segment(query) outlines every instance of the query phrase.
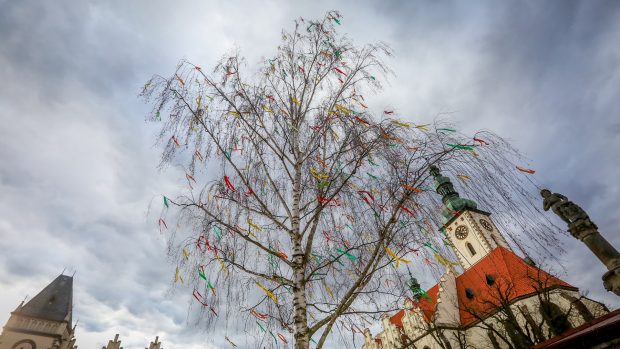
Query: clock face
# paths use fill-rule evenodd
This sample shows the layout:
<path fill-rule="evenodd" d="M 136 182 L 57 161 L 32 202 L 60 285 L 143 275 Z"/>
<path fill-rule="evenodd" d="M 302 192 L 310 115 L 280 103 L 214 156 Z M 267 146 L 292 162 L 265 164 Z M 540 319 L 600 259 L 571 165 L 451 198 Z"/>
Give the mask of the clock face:
<path fill-rule="evenodd" d="M 479 221 L 483 228 L 484 228 L 489 231 L 493 231 L 493 225 L 492 227 L 491 223 L 484 219 L 480 219 Z"/>
<path fill-rule="evenodd" d="M 466 226 L 462 225 L 456 228 L 455 233 L 456 238 L 461 239 L 461 240 L 466 238 L 468 234 L 468 229 Z"/>

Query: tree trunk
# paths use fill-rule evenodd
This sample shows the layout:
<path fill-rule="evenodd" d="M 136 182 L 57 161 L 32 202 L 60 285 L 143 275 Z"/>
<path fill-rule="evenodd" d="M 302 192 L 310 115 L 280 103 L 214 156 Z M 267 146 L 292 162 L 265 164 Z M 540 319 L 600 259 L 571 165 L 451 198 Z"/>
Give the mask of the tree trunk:
<path fill-rule="evenodd" d="M 293 298 L 294 320 L 294 338 L 295 340 L 294 349 L 309 349 L 309 340 L 308 336 L 309 332 L 307 318 L 307 307 L 305 289 L 305 277 L 304 254 L 301 247 L 300 220 L 300 204 L 301 190 L 300 186 L 301 180 L 301 164 L 298 162 L 295 166 L 295 176 L 293 184 L 292 225 L 293 237 L 292 235 L 293 255 L 293 270 L 294 274 L 293 281 Z"/>

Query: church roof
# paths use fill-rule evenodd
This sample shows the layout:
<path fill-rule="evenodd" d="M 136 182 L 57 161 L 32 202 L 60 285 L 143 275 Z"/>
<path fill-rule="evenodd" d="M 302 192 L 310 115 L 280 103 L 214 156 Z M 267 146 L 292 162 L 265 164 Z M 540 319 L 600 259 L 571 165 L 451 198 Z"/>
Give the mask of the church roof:
<path fill-rule="evenodd" d="M 538 268 L 527 263 L 511 251 L 502 247 L 498 247 L 487 256 L 456 278 L 457 294 L 459 301 L 460 320 L 462 325 L 467 325 L 476 321 L 475 315 L 489 315 L 497 309 L 495 305 L 499 305 L 498 294 L 505 296 L 507 301 L 511 303 L 518 298 L 533 294 L 540 290 L 560 286 L 577 290 L 577 288 L 557 278 Z M 491 287 L 488 283 L 487 275 L 491 276 L 496 282 Z M 467 298 L 466 289 L 473 291 L 473 298 Z"/>
<path fill-rule="evenodd" d="M 63 321 L 69 316 L 68 321 L 71 322 L 71 316 L 73 284 L 73 278 L 65 275 L 60 275 L 27 303 L 16 311 L 16 313 L 27 316 L 41 319 L 45 319 L 55 321 Z"/>
<path fill-rule="evenodd" d="M 557 278 L 534 266 L 530 265 L 511 251 L 502 247 L 497 247 L 472 267 L 456 278 L 456 289 L 459 305 L 460 325 L 466 326 L 476 322 L 478 316 L 485 317 L 492 314 L 497 308 L 498 302 L 498 287 L 500 291 L 499 294 L 506 296 L 506 300 L 511 303 L 519 298 L 534 294 L 537 290 L 560 286 L 577 290 L 577 288 Z M 439 290 L 439 283 L 426 291 L 432 302 L 422 296 L 415 304 L 423 313 L 427 321 L 431 321 L 436 309 Z M 488 283 L 487 274 L 496 282 L 491 287 Z M 466 293 L 467 288 L 474 294 L 471 300 Z"/>

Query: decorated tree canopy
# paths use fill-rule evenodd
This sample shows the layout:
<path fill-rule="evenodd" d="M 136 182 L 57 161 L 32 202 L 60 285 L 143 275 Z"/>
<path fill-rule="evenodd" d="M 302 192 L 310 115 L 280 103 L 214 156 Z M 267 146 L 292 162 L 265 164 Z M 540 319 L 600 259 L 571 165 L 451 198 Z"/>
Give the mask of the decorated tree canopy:
<path fill-rule="evenodd" d="M 426 296 L 413 276 L 422 270 L 433 270 L 437 275 L 453 265 L 454 258 L 441 230 L 447 212 L 475 205 L 498 211 L 498 225 L 521 230 L 523 239 L 511 241 L 521 248 L 542 252 L 554 241 L 550 225 L 532 204 L 534 186 L 520 166 L 525 161 L 505 140 L 488 131 L 465 136 L 451 124 L 416 122 L 392 109 L 373 112 L 364 98 L 380 90 L 382 82 L 391 74 L 384 61 L 392 53 L 385 43 L 358 46 L 337 32 L 343 18 L 335 11 L 318 20 L 298 19 L 292 31 L 282 31 L 282 40 L 273 57 L 265 60 L 257 74 L 246 72 L 245 62 L 236 54 L 228 55 L 213 70 L 182 60 L 171 76 L 155 76 L 144 85 L 143 97 L 155 106 L 148 119 L 161 124 L 160 138 L 164 143 L 163 162 L 184 167 L 186 185 L 177 192 L 163 197 L 163 213 L 156 224 L 169 241 L 169 254 L 175 261 L 175 283 L 188 290 L 188 299 L 203 309 L 207 323 L 242 320 L 257 347 L 292 344 L 295 348 L 322 347 L 337 326 L 353 336 L 360 335 L 359 328 L 384 312 L 399 309 L 406 298 Z M 450 201 L 463 206 L 444 205 L 435 190 L 433 172 L 438 168 L 460 181 L 463 196 Z M 226 334 L 226 340 L 232 345 L 244 341 Z"/>

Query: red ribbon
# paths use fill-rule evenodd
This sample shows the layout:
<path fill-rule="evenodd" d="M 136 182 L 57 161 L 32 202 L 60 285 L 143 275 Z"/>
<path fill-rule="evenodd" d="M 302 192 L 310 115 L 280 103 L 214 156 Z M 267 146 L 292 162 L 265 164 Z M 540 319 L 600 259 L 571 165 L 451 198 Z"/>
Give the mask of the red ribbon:
<path fill-rule="evenodd" d="M 369 200 L 372 200 L 374 203 L 374 199 L 375 200 L 373 196 L 370 192 L 361 190 L 363 191 L 358 191 L 358 193 L 362 194 L 362 199 L 363 197 L 364 201 L 370 205 L 373 203 Z M 364 195 L 365 194 L 367 195 Z"/>
<path fill-rule="evenodd" d="M 477 138 L 474 137 L 473 140 L 480 143 L 482 146 L 482 144 L 489 145 L 489 143 L 484 140 Z"/>
<path fill-rule="evenodd" d="M 407 208 L 403 206 L 399 207 L 410 215 L 413 216 L 415 216 L 413 212 Z"/>
<path fill-rule="evenodd" d="M 324 206 L 339 206 L 341 205 L 338 199 L 329 199 L 318 196 L 317 199 L 320 204 Z"/>
<path fill-rule="evenodd" d="M 233 192 L 236 192 L 236 190 L 234 186 L 232 184 L 227 176 L 224 176 L 225 185 L 226 185 L 228 189 L 229 189 Z"/>

